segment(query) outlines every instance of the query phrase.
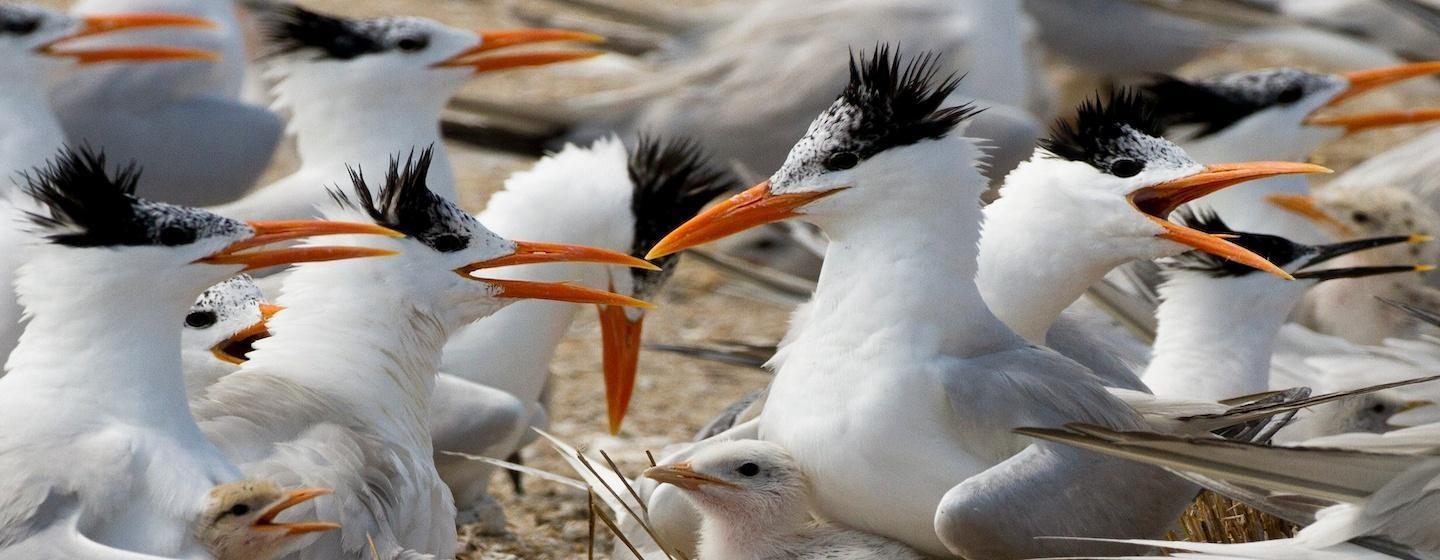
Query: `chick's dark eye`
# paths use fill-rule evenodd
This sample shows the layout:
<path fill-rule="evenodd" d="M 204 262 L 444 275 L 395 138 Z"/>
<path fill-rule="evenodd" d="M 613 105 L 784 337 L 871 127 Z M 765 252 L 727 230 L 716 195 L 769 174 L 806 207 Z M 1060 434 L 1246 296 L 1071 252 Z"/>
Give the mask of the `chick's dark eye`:
<path fill-rule="evenodd" d="M 1124 178 L 1133 177 L 1142 171 L 1144 166 L 1141 162 L 1131 159 L 1119 159 L 1110 164 L 1110 173 L 1117 177 Z"/>
<path fill-rule="evenodd" d="M 185 323 L 187 327 L 200 329 L 209 327 L 213 325 L 217 322 L 217 315 L 212 311 L 196 311 L 188 314 L 185 319 Z"/>
<path fill-rule="evenodd" d="M 162 245 L 173 246 L 188 244 L 194 242 L 196 238 L 195 232 L 186 228 L 175 226 L 165 226 L 159 233 L 159 241 Z"/>
<path fill-rule="evenodd" d="M 428 46 L 428 37 L 406 37 L 401 39 L 396 43 L 397 47 L 403 51 L 412 52 L 422 50 Z"/>
<path fill-rule="evenodd" d="M 1386 408 L 1383 404 L 1376 404 L 1371 407 L 1372 412 L 1377 413 L 1375 414 L 1380 414 L 1385 412 Z"/>
<path fill-rule="evenodd" d="M 1367 213 L 1357 211 L 1352 214 L 1352 219 L 1357 223 L 1361 223 L 1361 224 L 1369 222 L 1370 218 Z"/>
<path fill-rule="evenodd" d="M 458 236 L 451 234 L 445 234 L 435 237 L 432 241 L 432 245 L 435 250 L 442 252 L 452 252 L 460 250 L 466 247 L 465 241 Z"/>
<path fill-rule="evenodd" d="M 736 471 L 740 475 L 748 477 L 752 477 L 758 474 L 760 469 L 759 466 L 754 463 L 744 463 L 737 468 Z"/>
<path fill-rule="evenodd" d="M 226 512 L 232 515 L 238 516 L 247 514 L 250 510 L 249 506 L 245 504 L 235 504 Z"/>
<path fill-rule="evenodd" d="M 830 155 L 825 162 L 825 168 L 834 171 L 851 169 L 859 164 L 859 156 L 853 152 L 840 152 Z"/>
<path fill-rule="evenodd" d="M 1277 102 L 1283 104 L 1289 104 L 1298 101 L 1303 97 L 1304 93 L 1303 87 L 1297 83 L 1288 87 L 1277 96 Z"/>

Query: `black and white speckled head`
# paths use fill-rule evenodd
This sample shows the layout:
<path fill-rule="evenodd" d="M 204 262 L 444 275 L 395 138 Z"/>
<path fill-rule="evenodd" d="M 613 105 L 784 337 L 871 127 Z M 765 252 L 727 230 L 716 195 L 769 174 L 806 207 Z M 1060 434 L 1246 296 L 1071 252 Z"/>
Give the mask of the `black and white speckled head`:
<path fill-rule="evenodd" d="M 784 164 L 771 178 L 771 190 L 776 193 L 818 191 L 853 185 L 856 174 L 878 155 L 949 136 L 966 119 L 978 112 L 972 105 L 943 106 L 959 84 L 959 78 L 952 76 L 939 78 L 938 54 L 925 53 L 905 61 L 903 56 L 886 45 L 878 45 L 870 55 L 852 53 L 850 60 L 850 81 L 836 101 L 813 121 L 805 135 L 791 150 Z"/>
<path fill-rule="evenodd" d="M 264 300 L 261 290 L 249 275 L 238 275 L 208 288 L 194 301 L 184 319 L 181 337 L 181 351 L 182 365 L 186 378 L 187 394 L 199 391 L 221 377 L 238 369 L 255 341 L 268 335 L 263 329 L 262 304 Z"/>
<path fill-rule="evenodd" d="M 688 139 L 663 140 L 641 134 L 630 154 L 627 167 L 633 187 L 631 211 L 635 219 L 635 232 L 629 254 L 641 258 L 666 234 L 695 215 L 709 202 L 724 192 L 741 186 L 734 175 L 714 164 L 704 151 Z M 632 297 L 648 300 L 673 273 L 678 254 L 652 261 L 664 270 L 652 271 L 635 268 L 629 270 L 633 283 Z"/>
<path fill-rule="evenodd" d="M 36 75 L 45 71 L 44 64 L 59 65 L 58 58 L 44 56 L 42 48 L 76 31 L 81 24 L 80 20 L 62 13 L 27 4 L 0 4 L 0 67 L 6 71 L 10 79 L 16 79 L 15 73 L 19 72 L 21 76 Z"/>
<path fill-rule="evenodd" d="M 1263 112 L 1284 113 L 1293 116 L 1293 126 L 1301 126 L 1304 118 L 1347 88 L 1346 80 L 1338 75 L 1310 72 L 1293 68 L 1276 68 L 1255 71 L 1232 73 L 1205 80 L 1191 81 L 1163 75 L 1142 88 L 1153 99 L 1158 118 L 1168 127 L 1191 126 L 1195 128 L 1189 138 L 1201 138 L 1222 132 L 1239 122 Z"/>
<path fill-rule="evenodd" d="M 1149 171 L 1168 169 L 1184 169 L 1196 167 L 1197 163 L 1175 144 L 1162 137 L 1163 128 L 1152 104 L 1132 90 L 1119 89 L 1106 96 L 1099 95 L 1081 104 L 1073 121 L 1059 121 L 1048 138 L 1041 140 L 1040 147 L 1053 157 L 1086 164 L 1104 174 L 1123 179 L 1135 177 Z"/>

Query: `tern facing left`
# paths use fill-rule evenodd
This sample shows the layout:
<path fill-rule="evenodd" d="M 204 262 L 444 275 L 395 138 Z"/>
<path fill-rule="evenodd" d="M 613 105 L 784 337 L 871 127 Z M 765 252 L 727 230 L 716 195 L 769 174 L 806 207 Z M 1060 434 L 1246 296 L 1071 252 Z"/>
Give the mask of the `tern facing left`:
<path fill-rule="evenodd" d="M 103 155 L 65 151 L 49 166 L 32 174 L 26 190 L 44 209 L 31 216 L 35 233 L 46 241 L 30 248 L 29 261 L 21 268 L 16 287 L 30 320 L 0 382 L 0 484 L 8 494 L 0 509 L 0 550 L 57 535 L 47 530 L 55 523 L 75 522 L 79 533 L 105 546 L 170 557 L 199 558 L 207 554 L 188 529 L 212 487 L 239 478 L 239 470 L 201 434 L 187 409 L 180 367 L 180 320 L 193 300 L 205 287 L 249 267 L 373 255 L 372 251 L 343 248 L 266 249 L 263 245 L 327 233 L 371 233 L 387 231 L 372 225 L 326 222 L 244 223 L 197 210 L 149 202 L 133 197 L 137 174 L 133 168 L 107 175 Z"/>

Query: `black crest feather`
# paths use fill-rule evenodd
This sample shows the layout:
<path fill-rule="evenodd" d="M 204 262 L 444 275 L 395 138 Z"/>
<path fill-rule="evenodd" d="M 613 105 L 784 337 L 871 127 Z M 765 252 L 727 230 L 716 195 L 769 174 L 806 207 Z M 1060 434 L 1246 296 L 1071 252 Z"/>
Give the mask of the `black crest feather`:
<path fill-rule="evenodd" d="M 1264 234 L 1235 231 L 1212 210 L 1207 208 L 1193 209 L 1187 205 L 1176 211 L 1176 222 L 1200 231 L 1213 234 L 1225 234 L 1234 236 L 1230 241 L 1255 253 L 1278 266 L 1282 267 L 1300 257 L 1308 249 L 1282 237 Z M 1164 269 L 1194 271 L 1218 278 L 1242 276 L 1259 272 L 1255 268 L 1199 250 L 1192 250 L 1162 261 Z"/>
<path fill-rule="evenodd" d="M 315 50 L 321 58 L 348 60 L 363 55 L 385 51 L 386 47 L 379 39 L 367 33 L 360 22 L 318 13 L 287 3 L 277 3 L 259 12 L 263 32 L 271 46 L 271 56 L 293 54 L 308 50 Z"/>
<path fill-rule="evenodd" d="M 1094 98 L 1084 101 L 1079 107 L 1074 121 L 1058 120 L 1050 136 L 1039 143 L 1042 148 L 1057 156 L 1068 160 L 1085 162 L 1097 165 L 1111 158 L 1116 140 L 1128 135 L 1127 128 L 1144 135 L 1158 137 L 1163 135 L 1163 126 L 1153 106 L 1139 93 L 1126 87 L 1111 91 L 1108 95 L 1097 94 Z"/>
<path fill-rule="evenodd" d="M 398 156 L 392 158 L 377 200 L 368 186 L 361 170 L 352 167 L 348 168 L 356 200 L 352 201 L 347 194 L 337 189 L 331 191 L 332 197 L 341 204 L 364 211 L 378 224 L 400 232 L 418 240 L 441 252 L 458 251 L 468 246 L 469 237 L 449 226 L 456 220 L 466 218 L 461 210 L 430 190 L 427 183 L 429 170 L 433 160 L 433 145 L 422 150 L 417 158 L 412 148 L 402 168 Z"/>
<path fill-rule="evenodd" d="M 45 236 L 58 244 L 79 247 L 150 244 L 150 226 L 138 213 L 136 208 L 140 201 L 134 196 L 140 173 L 133 162 L 116 170 L 113 174 L 106 172 L 107 162 L 103 153 L 95 152 L 86 147 L 72 148 L 66 147 L 45 166 L 23 176 L 25 192 L 49 210 L 49 214 L 29 213 L 28 218 L 43 229 L 53 231 Z"/>
<path fill-rule="evenodd" d="M 690 139 L 677 139 L 667 142 L 641 134 L 628 160 L 628 171 L 634 186 L 631 209 L 636 221 L 636 231 L 631 254 L 641 257 L 666 234 L 696 214 L 710 201 L 731 188 L 738 186 L 738 179 L 727 171 L 713 165 L 709 157 Z"/>
<path fill-rule="evenodd" d="M 1150 82 L 1142 86 L 1140 91 L 1149 99 L 1160 121 L 1167 127 L 1179 125 L 1197 125 L 1201 127 L 1195 134 L 1196 138 L 1207 136 L 1230 126 L 1256 112 L 1265 108 L 1264 104 L 1237 95 L 1227 95 L 1215 88 L 1202 83 L 1197 83 L 1166 75 L 1158 75 Z"/>
<path fill-rule="evenodd" d="M 939 70 L 939 56 L 935 53 L 922 53 L 903 65 L 898 48 L 893 54 L 889 44 L 878 44 L 868 58 L 864 52 L 851 54 L 849 65 L 850 80 L 841 97 L 861 112 L 860 128 L 853 132 L 856 139 L 871 145 L 871 154 L 890 147 L 909 145 L 923 140 L 943 137 L 959 124 L 979 111 L 972 104 L 966 104 L 941 109 L 942 105 L 958 86 L 962 78 L 952 74 L 937 81 Z"/>

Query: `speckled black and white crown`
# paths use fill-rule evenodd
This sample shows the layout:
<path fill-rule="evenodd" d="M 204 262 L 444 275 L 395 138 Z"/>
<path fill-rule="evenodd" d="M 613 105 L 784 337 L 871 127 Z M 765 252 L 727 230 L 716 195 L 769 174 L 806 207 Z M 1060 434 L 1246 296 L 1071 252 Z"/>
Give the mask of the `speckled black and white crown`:
<path fill-rule="evenodd" d="M 24 191 L 41 205 L 45 211 L 29 212 L 27 217 L 38 229 L 38 233 L 56 244 L 78 247 L 142 246 L 148 245 L 175 246 L 190 244 L 201 238 L 236 235 L 246 225 L 202 210 L 146 201 L 134 196 L 141 172 L 133 162 L 109 174 L 105 154 L 82 147 L 77 149 L 65 148 L 47 165 L 23 175 Z"/>
<path fill-rule="evenodd" d="M 471 216 L 453 203 L 434 193 L 427 185 L 428 172 L 433 160 L 433 145 L 421 151 L 417 157 L 412 148 L 402 168 L 398 156 L 392 157 L 378 199 L 373 195 L 360 169 L 348 167 L 355 199 L 337 188 L 331 190 L 332 197 L 341 204 L 365 212 L 378 224 L 405 234 L 440 252 L 453 252 L 462 250 L 470 245 L 471 231 L 481 226 Z"/>
<path fill-rule="evenodd" d="M 1313 251 L 1312 247 L 1292 242 L 1282 237 L 1264 234 L 1234 231 L 1212 210 L 1202 208 L 1197 210 L 1187 206 L 1175 211 L 1175 222 L 1206 233 L 1233 236 L 1226 240 L 1253 252 L 1282 268 Z M 1202 251 L 1194 250 L 1160 261 L 1162 270 L 1195 272 L 1216 278 L 1238 277 L 1256 273 L 1265 274 L 1252 267 Z"/>
<path fill-rule="evenodd" d="M 314 59 L 349 60 L 365 55 L 397 50 L 421 50 L 429 44 L 428 26 L 416 18 L 397 17 L 358 20 L 318 13 L 289 3 L 277 3 L 264 6 L 257 11 L 261 27 L 269 45 L 268 55 L 272 57 L 290 55 L 308 56 Z"/>
<path fill-rule="evenodd" d="M 1073 121 L 1058 120 L 1049 137 L 1040 141 L 1040 147 L 1056 157 L 1086 163 L 1102 171 L 1124 177 L 1132 176 L 1153 164 L 1179 166 L 1194 163 L 1179 147 L 1161 137 L 1164 129 L 1152 104 L 1137 92 L 1129 89 L 1121 88 L 1082 102 Z"/>
<path fill-rule="evenodd" d="M 240 274 L 207 288 L 192 305 L 186 319 L 186 326 L 192 328 L 206 328 L 244 310 L 258 307 L 263 300 L 263 293 L 250 275 Z"/>
<path fill-rule="evenodd" d="M 1165 126 L 1194 125 L 1199 127 L 1193 137 L 1198 138 L 1216 133 L 1255 113 L 1271 107 L 1293 104 L 1316 92 L 1338 87 L 1338 77 L 1291 68 L 1276 68 L 1228 74 L 1207 80 L 1186 80 L 1171 76 L 1158 76 L 1140 89 L 1151 100 L 1157 117 Z"/>

